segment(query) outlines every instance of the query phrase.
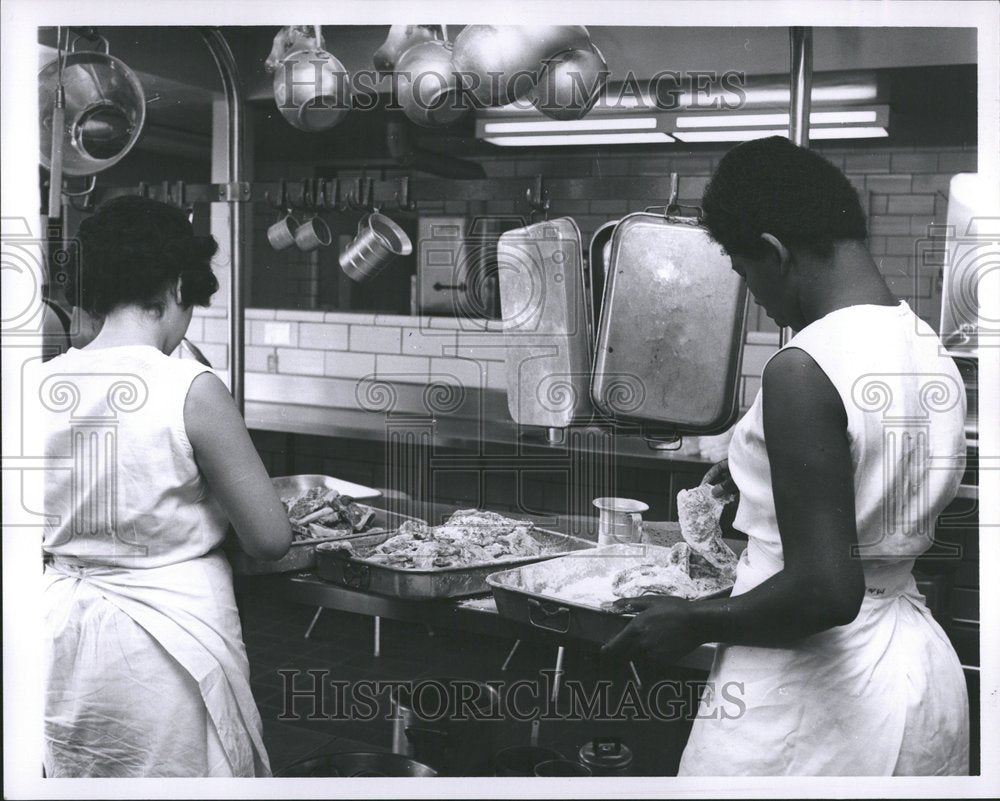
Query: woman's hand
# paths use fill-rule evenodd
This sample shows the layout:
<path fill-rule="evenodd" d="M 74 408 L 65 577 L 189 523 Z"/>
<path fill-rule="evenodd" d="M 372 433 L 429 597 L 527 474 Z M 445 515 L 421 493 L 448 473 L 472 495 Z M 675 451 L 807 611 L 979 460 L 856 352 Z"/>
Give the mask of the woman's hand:
<path fill-rule="evenodd" d="M 692 603 L 679 597 L 646 595 L 641 597 L 617 600 L 611 609 L 616 612 L 640 612 L 621 632 L 604 644 L 602 654 L 624 656 L 644 654 L 665 663 L 673 663 L 706 641 L 697 630 L 696 619 Z"/>
<path fill-rule="evenodd" d="M 724 459 L 711 467 L 702 480 L 702 484 L 708 484 L 712 486 L 712 495 L 717 498 L 728 495 L 733 496 L 738 496 L 739 489 L 733 480 L 729 470 L 728 459 Z"/>

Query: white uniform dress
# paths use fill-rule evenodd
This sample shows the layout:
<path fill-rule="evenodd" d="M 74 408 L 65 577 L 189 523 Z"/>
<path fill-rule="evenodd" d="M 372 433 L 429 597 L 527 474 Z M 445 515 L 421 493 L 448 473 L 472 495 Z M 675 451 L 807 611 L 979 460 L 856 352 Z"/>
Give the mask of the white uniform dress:
<path fill-rule="evenodd" d="M 45 770 L 48 777 L 270 776 L 269 762 L 261 739 L 262 725 L 249 685 L 249 670 L 228 562 L 220 550 L 227 527 L 225 515 L 210 495 L 185 431 L 183 408 L 192 381 L 208 367 L 168 356 L 149 345 L 72 350 L 44 365 L 38 389 L 46 412 L 46 455 L 51 466 L 45 490 L 47 523 L 42 542 L 45 555 Z"/>
<path fill-rule="evenodd" d="M 911 573 L 915 558 L 931 545 L 936 517 L 955 496 L 965 465 L 965 395 L 960 375 L 932 330 L 903 303 L 896 307 L 861 305 L 837 310 L 804 328 L 784 347 L 805 350 L 827 375 L 844 403 L 854 474 L 858 538 L 867 592 L 854 622 L 809 636 L 788 647 L 720 646 L 680 767 L 680 775 L 959 775 L 968 773 L 968 697 L 962 669 L 951 643 L 926 606 Z M 729 468 L 741 494 L 734 526 L 748 535 L 750 542 L 739 563 L 734 595 L 745 593 L 783 569 L 782 547 L 775 515 L 760 393 L 736 428 L 729 452 Z"/>

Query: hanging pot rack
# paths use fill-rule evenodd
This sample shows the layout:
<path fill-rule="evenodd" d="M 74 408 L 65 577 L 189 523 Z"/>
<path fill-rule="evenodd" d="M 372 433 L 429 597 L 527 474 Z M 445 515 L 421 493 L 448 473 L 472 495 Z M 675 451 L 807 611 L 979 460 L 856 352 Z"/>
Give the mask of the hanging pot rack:
<path fill-rule="evenodd" d="M 245 139 L 246 117 L 245 95 L 233 53 L 221 30 L 210 26 L 196 29 L 212 55 L 220 75 L 227 104 L 227 140 L 226 181 L 215 183 L 164 182 L 157 187 L 142 183 L 127 187 L 86 187 L 83 192 L 65 193 L 72 198 L 83 197 L 85 207 L 117 195 L 140 194 L 190 210 L 197 203 L 225 202 L 231 204 L 230 227 L 231 278 L 228 311 L 230 326 L 229 386 L 240 412 L 244 411 L 244 267 L 246 244 L 243 204 L 249 203 L 288 204 L 289 198 L 286 181 L 252 182 L 245 180 Z M 355 178 L 353 191 L 344 192 L 341 179 L 303 179 L 298 200 L 304 209 L 332 211 L 365 210 L 381 206 L 403 212 L 415 212 L 418 202 L 446 198 L 463 201 L 508 200 L 526 202 L 528 213 L 547 213 L 553 196 L 564 200 L 587 199 L 599 194 L 660 202 L 666 196 L 674 203 L 677 196 L 676 176 L 656 176 L 617 178 L 544 178 L 539 174 L 526 189 L 523 178 L 454 180 L 431 178 L 411 182 L 408 177 L 387 179 Z M 790 140 L 807 147 L 812 67 L 812 28 L 791 27 L 790 32 Z"/>

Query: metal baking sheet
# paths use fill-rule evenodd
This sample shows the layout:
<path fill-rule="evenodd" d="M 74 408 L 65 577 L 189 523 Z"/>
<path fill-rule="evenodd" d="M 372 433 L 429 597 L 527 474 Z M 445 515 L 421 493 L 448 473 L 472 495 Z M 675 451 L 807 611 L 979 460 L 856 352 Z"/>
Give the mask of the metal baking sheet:
<path fill-rule="evenodd" d="M 540 222 L 504 233 L 499 240 L 497 256 L 504 332 L 508 406 L 512 419 L 520 424 L 564 429 L 578 418 L 592 414 L 589 392 L 593 348 L 592 311 L 584 278 L 581 236 L 576 223 L 569 217 Z"/>
<path fill-rule="evenodd" d="M 500 615 L 553 633 L 590 641 L 603 643 L 622 630 L 635 615 L 614 613 L 599 606 L 574 601 L 560 595 L 559 589 L 584 578 L 612 576 L 622 570 L 638 564 L 665 562 L 670 549 L 651 545 L 613 545 L 598 547 L 587 553 L 573 554 L 539 563 L 496 572 L 487 577 L 487 583 L 492 591 Z M 731 587 L 706 594 L 702 598 L 723 597 L 731 593 Z"/>
<path fill-rule="evenodd" d="M 748 297 L 745 284 L 731 268 L 731 261 L 695 218 L 639 213 L 625 216 L 614 229 L 596 346 L 591 394 L 596 408 L 615 420 L 650 424 L 678 434 L 714 434 L 725 430 L 736 420 L 741 356 Z"/>
<path fill-rule="evenodd" d="M 283 498 L 299 495 L 316 487 L 323 487 L 327 489 L 336 489 L 340 494 L 345 495 L 355 500 L 362 500 L 378 498 L 382 495 L 380 490 L 329 476 L 317 474 L 304 474 L 272 478 L 272 483 L 279 496 Z"/>
<path fill-rule="evenodd" d="M 354 589 L 405 598 L 423 599 L 464 597 L 488 592 L 486 577 L 501 567 L 514 567 L 561 556 L 568 553 L 595 547 L 594 541 L 542 529 L 534 528 L 530 533 L 546 552 L 539 556 L 525 557 L 512 557 L 478 565 L 418 570 L 385 565 L 365 559 L 363 555 L 392 536 L 395 532 L 354 539 L 351 543 L 355 553 L 351 554 L 341 550 L 317 549 L 316 570 L 322 578 Z"/>

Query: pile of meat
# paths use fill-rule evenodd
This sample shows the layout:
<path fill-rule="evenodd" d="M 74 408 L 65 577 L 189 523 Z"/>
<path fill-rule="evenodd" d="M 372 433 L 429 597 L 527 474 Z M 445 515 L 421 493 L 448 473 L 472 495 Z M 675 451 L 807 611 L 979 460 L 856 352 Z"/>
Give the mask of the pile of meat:
<path fill-rule="evenodd" d="M 702 485 L 690 490 L 681 490 L 677 499 L 680 526 L 683 541 L 676 543 L 662 563 L 635 565 L 620 572 L 612 579 L 613 593 L 618 598 L 636 597 L 646 594 L 666 594 L 692 599 L 733 586 L 738 559 L 731 548 L 723 541 L 719 519 L 727 498 L 720 499 L 713 496 L 709 485 Z"/>
<path fill-rule="evenodd" d="M 408 521 L 401 525 L 397 533 L 377 546 L 369 553 L 357 555 L 370 561 L 399 568 L 422 570 L 487 564 L 502 559 L 537 556 L 542 553 L 542 547 L 532 535 L 533 526 L 531 522 L 508 519 L 497 513 L 472 509 L 455 511 L 444 525 L 432 526 L 420 521 Z"/>
<path fill-rule="evenodd" d="M 294 540 L 299 541 L 321 537 L 345 536 L 366 531 L 375 515 L 373 510 L 355 503 L 352 498 L 342 495 L 336 490 L 320 486 L 312 488 L 300 495 L 281 499 L 292 526 Z"/>

